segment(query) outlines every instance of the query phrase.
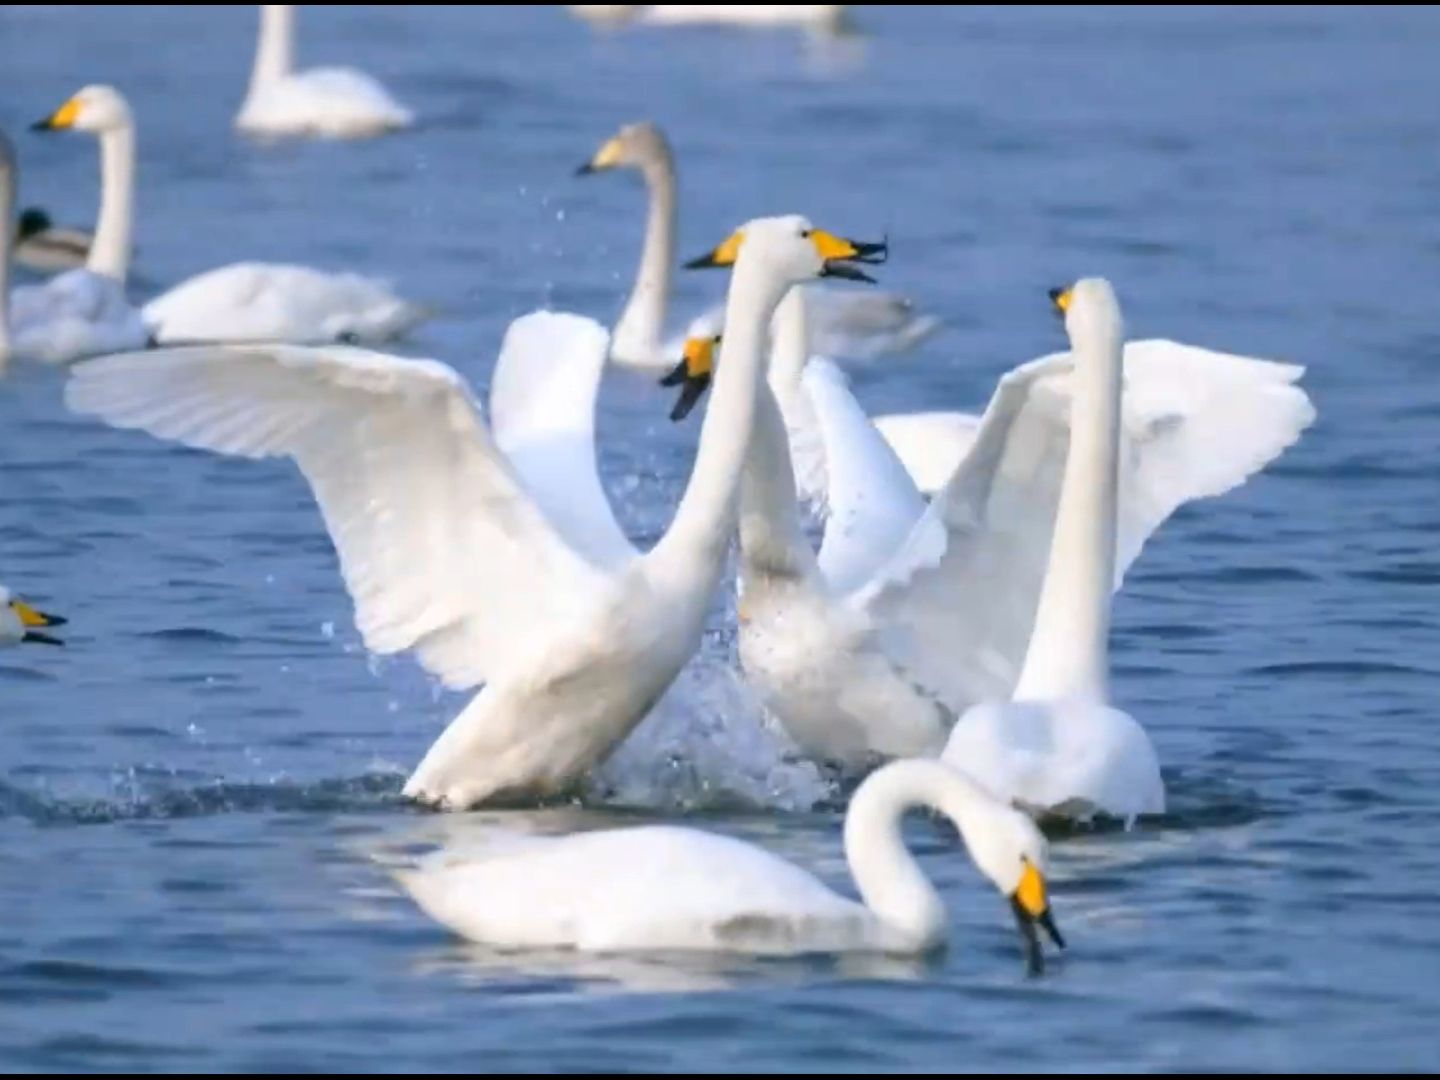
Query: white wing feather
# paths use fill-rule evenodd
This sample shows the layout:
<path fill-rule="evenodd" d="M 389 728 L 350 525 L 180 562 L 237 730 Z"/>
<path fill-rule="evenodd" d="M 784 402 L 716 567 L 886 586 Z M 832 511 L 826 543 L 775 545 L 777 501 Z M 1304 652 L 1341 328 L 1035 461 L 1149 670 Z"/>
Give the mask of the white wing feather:
<path fill-rule="evenodd" d="M 548 518 L 571 545 L 601 566 L 615 566 L 637 554 L 617 521 L 600 479 L 596 457 L 595 428 L 596 399 L 609 345 L 609 333 L 596 321 L 578 315 L 541 311 L 514 320 L 507 331 L 490 385 L 490 416 L 496 441 Z"/>
<path fill-rule="evenodd" d="M 308 480 L 327 524 L 367 647 L 382 655 L 413 648 L 423 666 L 454 688 L 469 688 L 544 645 L 545 634 L 603 588 L 604 576 L 569 549 L 531 500 L 488 434 L 464 381 L 447 365 L 340 347 L 233 346 L 181 348 L 106 357 L 77 368 L 66 388 L 71 409 L 199 448 L 245 457 L 292 456 Z"/>
<path fill-rule="evenodd" d="M 894 559 L 851 600 L 869 610 L 883 630 L 891 655 L 954 709 L 1010 695 L 1024 659 L 1045 570 L 1069 441 L 1070 358 L 1067 352 L 1031 362 L 1004 376 L 983 418 L 973 448 Z M 1148 538 L 1181 503 L 1233 489 L 1293 444 L 1316 415 L 1307 395 L 1295 383 L 1304 368 L 1156 340 L 1125 345 L 1116 588 Z"/>
<path fill-rule="evenodd" d="M 873 418 L 873 423 L 902 463 L 917 488 L 927 497 L 942 489 L 969 452 L 979 431 L 981 417 L 967 413 L 936 411 L 885 415 Z"/>

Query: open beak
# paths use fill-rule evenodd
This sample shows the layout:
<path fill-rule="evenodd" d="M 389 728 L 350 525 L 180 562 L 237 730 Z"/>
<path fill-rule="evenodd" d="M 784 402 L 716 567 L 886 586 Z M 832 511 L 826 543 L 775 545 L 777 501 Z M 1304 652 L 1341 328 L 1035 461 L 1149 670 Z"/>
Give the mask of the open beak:
<path fill-rule="evenodd" d="M 1044 958 L 1037 927 L 1043 928 L 1058 948 L 1065 949 L 1065 942 L 1054 921 L 1049 905 L 1043 876 L 1033 864 L 1027 860 L 1020 884 L 1009 899 L 1026 951 L 1027 970 L 1032 975 L 1041 975 L 1044 970 Z"/>
<path fill-rule="evenodd" d="M 874 283 L 874 279 L 853 264 L 857 263 L 872 265 L 883 264 L 888 258 L 888 240 L 875 243 L 848 240 L 817 229 L 812 231 L 811 238 L 824 261 L 820 276 Z"/>
<path fill-rule="evenodd" d="M 55 645 L 63 645 L 63 641 L 34 628 L 59 626 L 67 623 L 65 618 L 41 612 L 22 601 L 12 600 L 9 606 L 26 629 L 22 641 Z"/>
<path fill-rule="evenodd" d="M 72 128 L 80 112 L 80 105 L 77 99 L 72 98 L 48 117 L 32 124 L 30 130 L 35 131 L 52 131 Z"/>
<path fill-rule="evenodd" d="M 692 338 L 687 340 L 684 347 L 684 357 L 672 371 L 660 379 L 660 385 L 666 387 L 681 386 L 681 394 L 670 414 L 670 419 L 675 422 L 681 421 L 690 413 L 712 381 L 714 350 L 720 340 L 719 336 L 711 338 Z"/>

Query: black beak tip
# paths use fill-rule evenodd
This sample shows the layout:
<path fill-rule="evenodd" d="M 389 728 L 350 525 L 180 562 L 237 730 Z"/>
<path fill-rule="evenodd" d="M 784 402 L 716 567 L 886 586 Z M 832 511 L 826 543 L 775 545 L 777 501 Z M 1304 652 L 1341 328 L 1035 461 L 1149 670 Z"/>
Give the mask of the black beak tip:
<path fill-rule="evenodd" d="M 35 122 L 31 124 L 29 129 L 33 132 L 42 132 L 52 130 L 50 120 L 47 118 Z"/>
<path fill-rule="evenodd" d="M 597 171 L 591 163 L 588 162 L 578 167 L 573 174 L 576 176 L 585 176 L 593 173 Z"/>
<path fill-rule="evenodd" d="M 23 640 L 27 642 L 38 643 L 56 646 L 62 646 L 66 643 L 62 640 L 54 637 L 48 634 L 34 631 L 29 631 L 24 634 Z"/>
<path fill-rule="evenodd" d="M 68 621 L 67 617 L 46 614 L 47 626 L 59 626 L 66 625 Z"/>
<path fill-rule="evenodd" d="M 683 269 L 699 269 L 710 268 L 715 265 L 713 255 L 707 254 L 691 259 L 681 265 Z"/>
<path fill-rule="evenodd" d="M 1048 290 L 1048 298 L 1054 303 L 1058 303 L 1060 299 L 1063 295 L 1065 290 L 1061 287 L 1055 287 Z"/>

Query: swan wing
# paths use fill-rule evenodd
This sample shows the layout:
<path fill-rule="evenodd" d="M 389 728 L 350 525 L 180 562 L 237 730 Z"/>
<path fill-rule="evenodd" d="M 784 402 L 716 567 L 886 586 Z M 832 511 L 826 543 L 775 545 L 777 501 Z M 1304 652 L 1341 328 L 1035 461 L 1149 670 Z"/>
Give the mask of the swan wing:
<path fill-rule="evenodd" d="M 851 392 L 845 374 L 829 360 L 812 357 L 802 375 L 802 393 L 808 398 L 822 442 L 828 482 L 828 518 L 817 562 L 831 588 L 838 593 L 848 593 L 869 579 L 899 549 L 925 510 L 925 504 L 907 472 L 864 413 Z"/>
<path fill-rule="evenodd" d="M 495 440 L 548 518 L 570 544 L 598 565 L 613 566 L 637 554 L 617 521 L 599 476 L 595 436 L 596 399 L 609 345 L 609 333 L 596 321 L 574 314 L 541 311 L 514 320 L 507 331 L 490 385 L 490 414 Z"/>
<path fill-rule="evenodd" d="M 926 496 L 932 496 L 942 488 L 969 452 L 979 431 L 981 417 L 971 414 L 955 412 L 934 411 L 917 413 L 893 414 L 874 418 L 873 423 L 902 463 L 917 488 Z"/>
<path fill-rule="evenodd" d="M 101 358 L 76 370 L 65 389 L 72 410 L 199 448 L 240 457 L 292 456 L 310 485 L 329 530 L 366 646 L 380 655 L 413 648 L 423 666 L 453 688 L 472 688 L 519 657 L 534 655 L 552 630 L 603 588 L 604 575 L 566 545 L 528 495 L 490 436 L 464 381 L 447 365 L 342 347 L 218 346 L 179 348 Z"/>
<path fill-rule="evenodd" d="M 854 599 L 880 620 L 891 654 L 954 708 L 1011 694 L 1027 649 L 1044 574 L 1069 444 L 1070 354 L 1062 353 L 1025 364 L 1004 376 L 979 426 L 973 447 L 896 556 Z M 1316 415 L 1307 395 L 1295 384 L 1303 368 L 1161 341 L 1140 341 L 1125 345 L 1115 588 L 1152 533 L 1184 502 L 1229 491 L 1291 446 Z"/>

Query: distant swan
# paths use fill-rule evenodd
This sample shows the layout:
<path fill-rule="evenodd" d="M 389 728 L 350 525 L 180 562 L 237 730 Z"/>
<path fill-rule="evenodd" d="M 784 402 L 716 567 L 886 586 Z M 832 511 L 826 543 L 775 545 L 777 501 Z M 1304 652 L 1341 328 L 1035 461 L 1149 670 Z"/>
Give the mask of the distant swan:
<path fill-rule="evenodd" d="M 349 67 L 327 67 L 294 72 L 294 32 L 295 14 L 293 5 L 262 5 L 259 37 L 248 93 L 235 122 L 238 130 L 251 135 L 292 135 L 343 138 L 369 137 L 408 127 L 413 123 L 413 113 L 396 102 L 386 89 L 370 76 Z"/>
<path fill-rule="evenodd" d="M 93 234 L 87 230 L 56 226 L 47 212 L 39 207 L 27 207 L 20 215 L 16 228 L 14 255 L 15 262 L 32 270 L 47 273 L 72 269 L 85 265 L 93 240 Z"/>
<path fill-rule="evenodd" d="M 150 335 L 160 344 L 202 341 L 274 341 L 308 344 L 342 341 L 375 343 L 400 336 L 425 318 L 426 311 L 395 296 L 383 282 L 351 273 L 338 273 L 285 264 L 245 262 L 230 264 L 189 278 L 144 306 L 139 338 L 92 351 L 112 352 L 139 346 Z M 41 124 L 48 129 L 72 129 L 97 133 L 101 144 L 101 205 L 90 265 L 115 282 L 123 283 L 129 270 L 133 221 L 133 190 L 136 167 L 135 127 L 131 111 L 121 92 L 107 86 L 87 86 Z M 64 274 L 50 283 L 50 288 L 70 276 Z"/>
<path fill-rule="evenodd" d="M 944 902 L 903 842 L 900 820 L 909 808 L 935 809 L 953 821 L 971 857 L 986 879 L 1009 901 L 1024 942 L 1030 972 L 1044 969 L 1037 925 L 1063 946 L 1047 897 L 1048 846 L 1033 822 L 939 762 L 913 759 L 895 762 L 868 776 L 852 797 L 844 825 L 845 854 L 861 901 L 838 894 L 805 869 L 740 839 L 684 827 L 661 825 L 588 832 L 553 838 L 506 835 L 479 849 L 453 853 L 441 850 L 395 875 L 426 914 L 466 939 L 501 947 L 566 948 L 592 952 L 681 950 L 779 955 L 842 952 L 923 953 L 945 944 L 947 932 Z"/>
<path fill-rule="evenodd" d="M 582 19 L 603 24 L 616 24 L 631 21 L 660 26 L 706 25 L 761 28 L 794 26 L 829 33 L 841 32 L 847 28 L 847 5 L 568 5 L 567 9 Z"/>

